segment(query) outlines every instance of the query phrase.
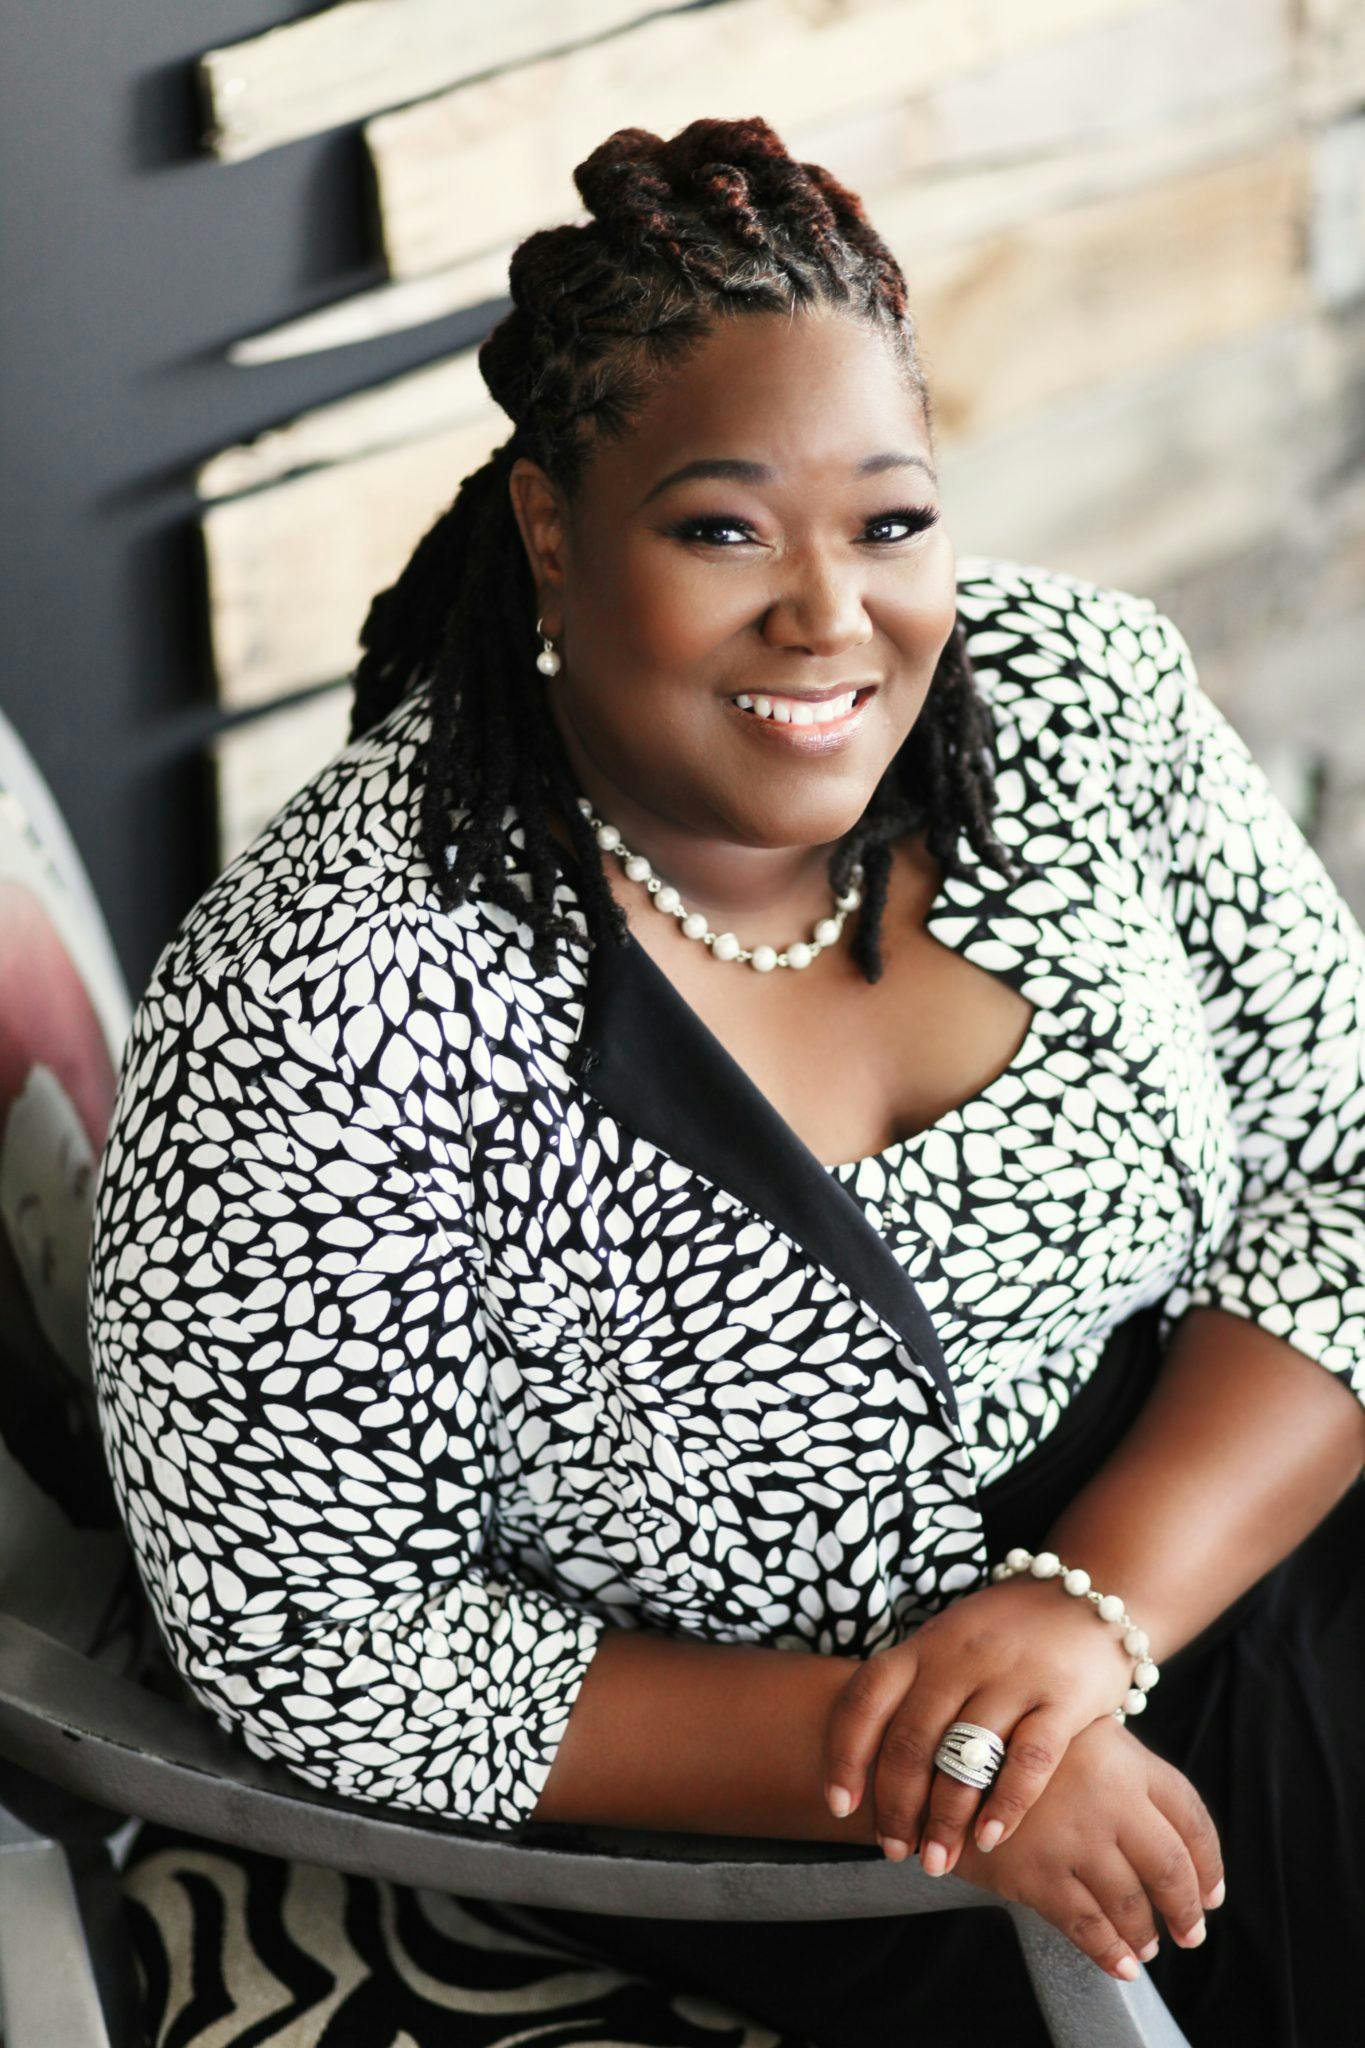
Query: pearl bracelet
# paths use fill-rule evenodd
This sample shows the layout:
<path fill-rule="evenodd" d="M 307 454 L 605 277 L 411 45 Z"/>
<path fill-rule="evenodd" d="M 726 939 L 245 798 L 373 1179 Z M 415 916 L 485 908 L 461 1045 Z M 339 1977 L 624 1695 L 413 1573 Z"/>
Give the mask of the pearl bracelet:
<path fill-rule="evenodd" d="M 1014 1548 L 989 1573 L 995 1583 L 1026 1572 L 1039 1579 L 1060 1578 L 1064 1591 L 1075 1597 L 1084 1597 L 1093 1603 L 1100 1619 L 1120 1624 L 1124 1628 L 1123 1647 L 1135 1660 L 1132 1683 L 1121 1705 L 1113 1710 L 1114 1717 L 1122 1723 L 1131 1715 L 1145 1710 L 1148 1692 L 1157 1684 L 1160 1670 L 1149 1654 L 1149 1635 L 1134 1623 L 1117 1594 L 1102 1595 L 1092 1589 L 1089 1574 L 1082 1569 L 1065 1567 L 1056 1554 L 1046 1550 L 1035 1554 L 1023 1548 Z"/>

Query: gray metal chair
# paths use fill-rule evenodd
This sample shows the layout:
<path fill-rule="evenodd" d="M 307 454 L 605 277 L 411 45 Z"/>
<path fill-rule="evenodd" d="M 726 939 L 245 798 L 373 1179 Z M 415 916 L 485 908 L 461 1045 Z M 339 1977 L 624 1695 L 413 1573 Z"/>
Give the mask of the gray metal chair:
<path fill-rule="evenodd" d="M 128 1021 L 127 1000 L 90 887 L 49 794 L 13 730 L 0 716 L 0 916 L 22 926 L 1 937 L 0 983 L 0 1188 L 10 1136 L 23 1140 L 18 1167 L 40 1194 L 22 1211 L 44 1244 L 14 1245 L 16 1205 L 0 1206 L 0 2025 L 7 2048 L 114 2048 L 136 2041 L 137 1992 L 109 1837 L 130 1815 L 184 1829 L 210 1841 L 458 1895 L 525 1905 L 663 1918 L 809 1921 L 961 1909 L 1007 1911 L 1053 2040 L 1062 2048 L 1179 2048 L 1185 2041 L 1145 1972 L 1129 1986 L 1107 1977 L 1039 1916 L 955 1877 L 928 1879 L 914 1860 L 895 1866 L 869 1847 L 532 1823 L 522 1838 L 405 1817 L 315 1791 L 283 1766 L 258 1760 L 197 1704 L 166 1661 L 113 1512 L 106 1471 L 91 1458 L 97 1439 L 74 1288 L 83 1303 L 90 1165 L 103 1140 L 97 1124 Z"/>

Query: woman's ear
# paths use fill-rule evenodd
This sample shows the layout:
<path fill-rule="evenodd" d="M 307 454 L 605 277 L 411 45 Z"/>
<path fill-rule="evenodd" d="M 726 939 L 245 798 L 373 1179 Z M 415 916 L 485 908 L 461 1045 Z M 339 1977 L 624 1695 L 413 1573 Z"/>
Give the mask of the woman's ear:
<path fill-rule="evenodd" d="M 525 457 L 518 457 L 509 472 L 508 487 L 514 514 L 520 531 L 547 631 L 556 632 L 556 604 L 564 582 L 565 524 L 560 493 L 539 466 Z"/>

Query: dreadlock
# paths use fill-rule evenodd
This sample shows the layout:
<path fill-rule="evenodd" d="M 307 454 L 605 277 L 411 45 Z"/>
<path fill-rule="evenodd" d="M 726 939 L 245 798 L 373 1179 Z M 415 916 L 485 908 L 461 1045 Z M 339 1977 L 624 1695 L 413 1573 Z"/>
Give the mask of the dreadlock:
<path fill-rule="evenodd" d="M 725 316 L 819 306 L 847 307 L 885 328 L 930 423 L 931 403 L 915 351 L 903 274 L 850 191 L 818 164 L 794 161 L 764 119 L 695 119 L 669 141 L 637 126 L 616 130 L 574 170 L 574 183 L 593 219 L 535 231 L 514 249 L 509 276 L 512 307 L 478 348 L 479 370 L 515 428 L 428 529 L 395 583 L 374 597 L 359 638 L 364 652 L 354 673 L 350 739 L 365 733 L 421 682 L 431 691 L 431 725 L 422 765 L 419 840 L 446 904 L 460 903 L 471 876 L 480 872 L 491 898 L 531 924 L 536 969 L 553 967 L 556 937 L 580 937 L 579 927 L 553 910 L 557 865 L 544 807 L 549 797 L 564 820 L 584 874 L 583 909 L 592 938 L 626 943 L 629 925 L 606 880 L 603 861 L 536 671 L 535 586 L 507 487 L 512 462 L 525 454 L 575 503 L 592 449 L 628 435 L 654 381 Z M 894 843 L 920 826 L 945 873 L 961 873 L 955 843 L 964 829 L 979 856 L 1012 875 L 1015 862 L 991 831 L 994 791 L 989 710 L 975 686 L 959 614 L 910 737 L 887 768 L 858 823 L 830 854 L 830 882 L 843 894 L 856 861 L 865 869 L 851 952 L 869 982 L 882 974 L 880 932 Z M 513 879 L 505 829 L 509 804 L 522 826 L 531 902 Z M 465 813 L 452 850 L 452 810 Z"/>

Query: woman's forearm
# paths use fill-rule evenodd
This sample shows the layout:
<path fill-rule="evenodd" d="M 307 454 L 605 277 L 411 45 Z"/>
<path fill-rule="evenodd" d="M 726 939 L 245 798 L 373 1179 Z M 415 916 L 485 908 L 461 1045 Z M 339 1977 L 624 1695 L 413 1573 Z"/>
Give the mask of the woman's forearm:
<path fill-rule="evenodd" d="M 859 1661 L 846 1656 L 675 1638 L 647 1630 L 608 1629 L 590 1663 L 534 1815 L 537 1820 L 586 1822 L 644 1829 L 866 1843 L 874 1839 L 873 1817 L 868 1809 L 836 1820 L 824 1800 L 823 1742 L 830 1708 Z"/>
<path fill-rule="evenodd" d="M 1067 1563 L 1085 1568 L 1098 1590 L 1118 1593 L 1149 1638 L 1157 1661 L 1184 1646 L 1299 1544 L 1336 1504 L 1365 1464 L 1365 1408 L 1345 1382 L 1245 1317 L 1201 1305 L 1178 1322 L 1149 1399 L 1122 1443 L 1050 1528 L 1046 1545 Z"/>

